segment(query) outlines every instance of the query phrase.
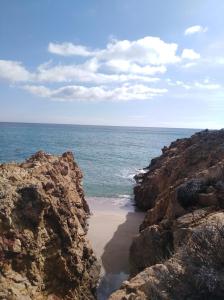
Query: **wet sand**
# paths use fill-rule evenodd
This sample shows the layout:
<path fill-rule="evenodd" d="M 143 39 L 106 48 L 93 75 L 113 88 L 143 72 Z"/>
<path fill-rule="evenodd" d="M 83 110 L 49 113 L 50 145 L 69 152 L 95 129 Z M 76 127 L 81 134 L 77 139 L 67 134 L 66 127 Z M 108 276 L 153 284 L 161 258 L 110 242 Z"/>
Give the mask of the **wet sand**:
<path fill-rule="evenodd" d="M 129 249 L 133 238 L 138 232 L 138 228 L 144 217 L 144 213 L 134 211 L 134 208 L 129 199 L 95 198 L 87 198 L 92 214 L 89 220 L 89 227 L 88 236 L 91 242 L 96 255 L 101 264 L 101 279 L 98 290 L 98 300 L 104 300 L 116 289 L 120 286 L 122 282 L 128 278 L 129 272 L 129 264 L 128 260 L 129 256 Z"/>

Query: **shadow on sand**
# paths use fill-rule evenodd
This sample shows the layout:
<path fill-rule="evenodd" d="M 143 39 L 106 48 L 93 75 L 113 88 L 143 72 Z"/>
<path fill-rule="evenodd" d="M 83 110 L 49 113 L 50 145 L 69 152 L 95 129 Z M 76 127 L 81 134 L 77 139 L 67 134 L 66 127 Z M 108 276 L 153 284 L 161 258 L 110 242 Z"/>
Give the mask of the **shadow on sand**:
<path fill-rule="evenodd" d="M 115 290 L 120 287 L 121 283 L 128 278 L 129 270 L 129 249 L 133 238 L 138 232 L 139 226 L 143 219 L 144 214 L 137 212 L 130 212 L 127 213 L 125 222 L 118 226 L 116 231 L 111 239 L 104 248 L 104 251 L 101 258 L 102 260 L 102 265 L 105 271 L 105 273 L 100 282 L 98 289 L 98 300 L 106 300 L 111 293 Z"/>

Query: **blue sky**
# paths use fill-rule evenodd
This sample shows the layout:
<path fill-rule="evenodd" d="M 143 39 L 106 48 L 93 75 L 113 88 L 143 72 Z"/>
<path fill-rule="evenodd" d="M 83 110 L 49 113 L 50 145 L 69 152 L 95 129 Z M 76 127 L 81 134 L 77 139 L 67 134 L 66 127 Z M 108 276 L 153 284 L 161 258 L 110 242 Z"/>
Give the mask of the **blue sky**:
<path fill-rule="evenodd" d="M 153 0 L 88 0 L 82 1 L 68 0 L 64 1 L 54 0 L 1 0 L 0 8 L 0 121 L 36 122 L 111 125 L 205 128 L 224 128 L 224 15 L 224 0 Z"/>

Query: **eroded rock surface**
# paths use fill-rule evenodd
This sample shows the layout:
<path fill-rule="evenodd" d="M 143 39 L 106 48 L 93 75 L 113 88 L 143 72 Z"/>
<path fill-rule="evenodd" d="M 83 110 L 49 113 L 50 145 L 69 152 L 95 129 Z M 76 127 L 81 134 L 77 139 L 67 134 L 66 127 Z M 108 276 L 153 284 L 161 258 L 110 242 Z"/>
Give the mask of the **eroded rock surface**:
<path fill-rule="evenodd" d="M 70 299 L 95 299 L 95 291 L 99 273 L 99 267 L 90 245 L 86 237 L 86 226 L 89 209 L 84 197 L 81 181 L 83 175 L 74 160 L 72 153 L 68 152 L 59 157 L 53 156 L 42 152 L 38 152 L 23 163 L 0 164 L 0 299 L 15 300 L 37 300 L 47 299 L 51 300 Z"/>
<path fill-rule="evenodd" d="M 196 134 L 190 138 L 178 140 L 162 150 L 162 155 L 152 161 L 145 174 L 136 175 L 137 184 L 134 191 L 136 203 L 139 208 L 146 210 L 146 216 L 140 227 L 140 233 L 134 240 L 130 249 L 131 279 L 123 284 L 120 290 L 111 295 L 110 300 L 141 299 L 224 299 L 224 293 L 224 182 L 224 130 L 216 131 L 210 131 L 206 130 Z"/>

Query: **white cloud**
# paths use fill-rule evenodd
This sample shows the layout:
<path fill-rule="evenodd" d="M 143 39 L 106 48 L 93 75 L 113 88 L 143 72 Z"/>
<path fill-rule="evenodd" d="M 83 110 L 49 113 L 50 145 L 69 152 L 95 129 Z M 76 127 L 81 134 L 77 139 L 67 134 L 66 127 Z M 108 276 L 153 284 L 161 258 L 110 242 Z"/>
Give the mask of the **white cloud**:
<path fill-rule="evenodd" d="M 124 83 L 133 82 L 137 83 L 155 82 L 159 80 L 158 76 L 165 73 L 169 64 L 174 64 L 178 63 L 183 59 L 188 59 L 193 60 L 201 56 L 192 49 L 184 49 L 181 57 L 177 55 L 178 44 L 174 43 L 166 43 L 158 37 L 145 36 L 147 37 L 133 41 L 125 40 L 114 40 L 107 44 L 104 49 L 89 50 L 87 47 L 66 42 L 61 44 L 57 43 L 49 43 L 48 50 L 52 53 L 65 56 L 71 55 L 76 56 L 81 56 L 85 57 L 84 63 L 74 64 L 62 64 L 52 65 L 52 63 L 47 63 L 41 64 L 34 72 L 29 72 L 20 62 L 12 61 L 0 61 L 0 79 L 4 79 L 13 82 L 27 82 L 31 81 L 35 83 L 72 83 L 105 84 Z"/>
<path fill-rule="evenodd" d="M 182 87 L 187 90 L 199 89 L 210 90 L 219 90 L 224 88 L 220 85 L 221 84 L 211 82 L 209 79 L 206 79 L 202 81 L 189 82 L 187 83 L 180 80 L 175 81 L 169 80 L 167 80 L 168 85 L 172 86 L 181 87 Z"/>
<path fill-rule="evenodd" d="M 189 62 L 191 63 L 187 63 L 181 66 L 184 68 L 187 69 L 193 67 L 197 65 L 195 62 Z"/>
<path fill-rule="evenodd" d="M 11 82 L 30 82 L 28 81 L 36 82 L 55 83 L 72 82 L 81 83 L 104 84 L 108 84 L 133 81 L 140 82 L 155 82 L 159 80 L 159 78 L 156 78 L 132 73 L 128 74 L 110 74 L 99 72 L 97 72 L 100 66 L 95 58 L 91 59 L 82 64 L 60 65 L 52 66 L 50 62 L 42 64 L 32 73 L 27 70 L 21 63 L 16 61 L 12 61 L 0 60 L 0 79 L 2 79 Z"/>
<path fill-rule="evenodd" d="M 68 42 L 65 42 L 61 44 L 57 43 L 49 43 L 48 47 L 48 51 L 51 53 L 64 56 L 69 56 L 74 55 L 87 57 L 85 56 L 92 56 L 92 53 L 85 47 L 80 45 L 76 45 Z"/>
<path fill-rule="evenodd" d="M 141 39 L 133 41 L 125 40 L 119 41 L 115 40 L 107 45 L 105 49 L 96 52 L 96 57 L 101 60 L 125 60 L 131 63 L 137 63 L 143 65 L 161 65 L 175 63 L 179 62 L 180 58 L 176 54 L 178 46 L 176 43 L 167 43 L 162 40 L 158 37 L 147 36 Z"/>
<path fill-rule="evenodd" d="M 113 40 L 103 49 L 88 50 L 85 46 L 72 44 L 73 43 L 64 43 L 60 44 L 50 43 L 48 47 L 49 52 L 65 56 L 83 56 L 91 58 L 85 64 L 79 65 L 60 65 L 53 67 L 45 66 L 38 70 L 37 79 L 41 82 L 79 82 L 83 83 L 88 82 L 95 84 L 104 84 L 112 82 L 125 82 L 134 81 L 149 82 L 158 81 L 158 78 L 153 78 L 149 77 L 158 74 L 164 74 L 167 70 L 167 65 L 181 62 L 181 57 L 177 55 L 178 44 L 174 43 L 166 43 L 158 37 L 145 36 L 147 37 L 133 41 L 125 40 Z M 94 67 L 90 70 L 89 65 Z"/>
<path fill-rule="evenodd" d="M 146 36 L 144 38 L 132 41 L 128 40 L 113 40 L 107 44 L 105 48 L 101 49 L 88 50 L 85 46 L 68 43 L 56 44 L 50 43 L 48 48 L 50 52 L 61 55 L 81 56 L 92 57 L 86 62 L 94 62 L 95 70 L 91 70 L 94 72 L 87 71 L 84 65 L 59 66 L 42 71 L 39 75 L 40 80 L 47 81 L 47 77 L 51 82 L 54 77 L 56 82 L 64 81 L 71 82 L 75 78 L 80 82 L 106 83 L 110 81 L 114 82 L 119 81 L 137 80 L 145 82 L 150 81 L 147 77 L 166 73 L 168 64 L 177 64 L 183 59 L 194 60 L 200 58 L 200 54 L 196 53 L 193 49 L 184 49 L 181 57 L 177 53 L 178 45 L 175 43 L 166 43 L 158 37 Z M 118 73 L 121 77 L 117 77 Z"/>
<path fill-rule="evenodd" d="M 220 84 L 212 83 L 208 82 L 210 81 L 205 80 L 205 81 L 201 83 L 202 82 L 195 82 L 195 84 L 194 84 L 196 88 L 204 89 L 209 90 L 217 90 L 222 88 Z"/>
<path fill-rule="evenodd" d="M 167 89 L 162 87 L 161 75 L 166 73 L 170 65 L 179 65 L 181 71 L 194 65 L 196 60 L 200 58 L 200 54 L 191 49 L 183 49 L 181 56 L 177 51 L 179 46 L 175 43 L 167 43 L 158 37 L 145 36 L 144 38 L 132 41 L 126 40 L 114 40 L 109 43 L 102 49 L 95 49 L 91 50 L 84 46 L 70 43 L 49 43 L 48 48 L 49 52 L 62 56 L 72 56 L 73 61 L 66 59 L 67 63 L 57 63 L 49 62 L 41 64 L 32 72 L 27 70 L 20 62 L 0 60 L 0 78 L 12 82 L 16 82 L 25 85 L 24 89 L 35 95 L 52 99 L 73 101 L 80 100 L 112 100 L 121 101 L 150 99 L 155 96 L 166 94 Z M 214 84 L 205 82 L 192 84 L 188 84 L 179 80 L 174 82 L 167 81 L 168 85 L 181 87 L 185 89 L 200 88 L 204 85 L 209 89 L 215 88 Z M 81 56 L 83 60 L 78 59 L 73 56 Z M 149 88 L 149 83 L 155 83 Z"/>
<path fill-rule="evenodd" d="M 99 61 L 120 60 L 125 60 L 131 63 L 138 63 L 144 65 L 148 64 L 153 65 L 161 65 L 165 64 L 176 63 L 180 61 L 180 58 L 176 54 L 178 46 L 176 43 L 167 43 L 162 40 L 158 37 L 147 36 L 141 39 L 133 41 L 125 40 L 117 41 L 119 40 L 114 40 L 108 44 L 105 49 L 98 49 L 91 51 L 87 50 L 86 46 L 79 45 L 75 45 L 71 43 L 66 43 L 58 44 L 50 43 L 48 47 L 49 52 L 65 56 L 71 55 L 78 56 L 92 56 L 96 57 Z"/>
<path fill-rule="evenodd" d="M 192 87 L 191 86 L 187 84 L 182 81 L 178 81 L 180 80 L 176 81 L 175 85 L 176 84 L 178 86 L 180 86 L 188 90 Z"/>
<path fill-rule="evenodd" d="M 44 86 L 27 85 L 26 85 L 22 87 L 24 90 L 28 91 L 32 94 L 37 95 L 41 97 L 50 97 L 51 95 L 51 93 L 50 89 Z"/>
<path fill-rule="evenodd" d="M 181 56 L 183 58 L 181 59 L 195 60 L 200 58 L 200 54 L 196 52 L 192 49 L 184 49 Z"/>
<path fill-rule="evenodd" d="M 157 81 L 160 79 L 146 76 L 131 74 L 133 73 L 127 74 L 110 74 L 99 72 L 97 72 L 98 68 L 97 62 L 95 64 L 93 60 L 87 62 L 83 64 L 77 65 L 58 65 L 52 67 L 48 65 L 43 65 L 38 68 L 38 72 L 36 74 L 36 81 L 41 82 L 72 82 L 100 84 L 106 84 L 132 81 L 153 82 Z"/>
<path fill-rule="evenodd" d="M 186 35 L 191 35 L 197 33 L 202 33 L 207 32 L 208 28 L 207 27 L 203 27 L 199 25 L 194 25 L 196 26 L 192 26 L 186 29 L 184 33 Z"/>
<path fill-rule="evenodd" d="M 27 71 L 20 62 L 8 60 L 0 60 L 0 79 L 12 82 L 23 82 L 28 81 L 32 79 L 32 74 Z"/>
<path fill-rule="evenodd" d="M 43 86 L 39 86 L 29 85 L 22 87 L 26 90 L 35 95 L 52 99 L 66 101 L 100 101 L 109 100 L 118 101 L 143 100 L 147 100 L 152 98 L 156 96 L 162 95 L 167 92 L 167 89 L 152 88 L 141 84 L 133 85 L 129 85 L 127 84 L 122 86 L 109 89 L 103 86 L 91 87 L 71 85 L 72 86 L 65 86 L 60 88 L 52 89 Z"/>
<path fill-rule="evenodd" d="M 188 90 L 192 88 L 189 84 L 184 83 L 184 82 L 179 80 L 175 81 L 173 81 L 169 79 L 167 80 L 166 80 L 168 84 L 168 85 L 172 86 L 183 87 L 183 88 Z"/>
<path fill-rule="evenodd" d="M 164 65 L 156 66 L 147 65 L 143 66 L 139 65 L 135 63 L 131 63 L 127 60 L 110 60 L 105 64 L 108 69 L 116 73 L 124 73 L 139 74 L 152 76 L 158 73 L 164 74 L 167 70 L 167 69 Z"/>

